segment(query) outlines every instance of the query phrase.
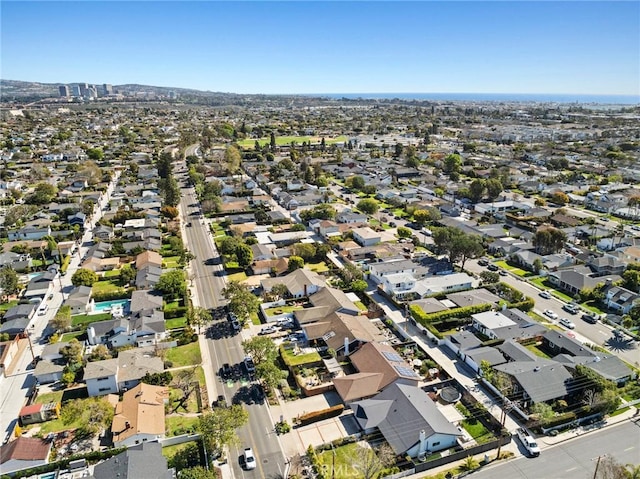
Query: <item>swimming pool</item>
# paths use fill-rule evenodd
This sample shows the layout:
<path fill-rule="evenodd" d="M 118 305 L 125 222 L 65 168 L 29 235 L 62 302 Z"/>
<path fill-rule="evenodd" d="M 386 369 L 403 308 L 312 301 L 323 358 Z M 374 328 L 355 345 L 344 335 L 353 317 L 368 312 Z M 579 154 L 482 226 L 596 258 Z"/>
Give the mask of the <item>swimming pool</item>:
<path fill-rule="evenodd" d="M 93 311 L 95 313 L 100 313 L 109 312 L 115 308 L 122 308 L 126 313 L 129 308 L 130 299 L 124 299 L 122 300 L 115 300 L 98 302 L 94 304 Z"/>

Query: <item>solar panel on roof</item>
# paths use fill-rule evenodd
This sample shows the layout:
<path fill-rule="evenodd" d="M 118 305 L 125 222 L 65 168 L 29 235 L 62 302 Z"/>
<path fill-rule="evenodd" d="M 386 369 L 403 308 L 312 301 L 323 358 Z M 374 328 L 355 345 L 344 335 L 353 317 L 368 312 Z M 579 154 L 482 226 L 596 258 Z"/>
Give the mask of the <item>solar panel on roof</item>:
<path fill-rule="evenodd" d="M 403 362 L 402 358 L 396 353 L 395 352 L 383 351 L 382 353 L 388 361 L 395 362 Z"/>
<path fill-rule="evenodd" d="M 411 368 L 406 366 L 394 366 L 394 367 L 398 373 L 402 376 L 407 377 L 419 377 L 417 373 Z"/>

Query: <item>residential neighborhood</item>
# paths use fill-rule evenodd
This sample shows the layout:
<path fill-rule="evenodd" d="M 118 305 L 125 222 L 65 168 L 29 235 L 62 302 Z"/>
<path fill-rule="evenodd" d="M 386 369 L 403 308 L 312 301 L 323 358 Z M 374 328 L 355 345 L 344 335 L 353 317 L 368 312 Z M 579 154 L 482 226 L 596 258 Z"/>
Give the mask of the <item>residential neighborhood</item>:
<path fill-rule="evenodd" d="M 77 84 L 77 95 L 67 88 L 33 108 L 17 101 L 1 109 L 0 174 L 0 385 L 2 390 L 0 472 L 11 477 L 142 477 L 138 471 L 151 466 L 155 477 L 180 477 L 199 465 L 223 478 L 270 477 L 447 477 L 510 458 L 530 455 L 521 437 L 534 437 L 543 456 L 559 442 L 633 421 L 640 403 L 640 153 L 638 109 L 610 105 L 605 114 L 586 105 L 537 103 L 361 101 L 274 98 L 209 106 L 158 91 L 142 100 L 126 88 Z M 371 475 L 360 473 L 367 463 L 375 466 Z"/>

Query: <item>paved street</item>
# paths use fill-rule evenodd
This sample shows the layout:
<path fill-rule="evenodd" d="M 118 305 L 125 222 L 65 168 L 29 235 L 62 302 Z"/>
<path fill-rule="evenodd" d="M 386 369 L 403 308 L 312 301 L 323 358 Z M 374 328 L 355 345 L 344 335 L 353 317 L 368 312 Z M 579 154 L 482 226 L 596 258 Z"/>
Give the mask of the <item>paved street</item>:
<path fill-rule="evenodd" d="M 545 299 L 539 296 L 540 290 L 529 283 L 511 274 L 501 276 L 501 280 L 535 300 L 535 312 L 544 316 L 544 311 L 549 309 L 555 312 L 559 318 L 565 317 L 575 323 L 576 328 L 572 330 L 559 326 L 563 329 L 574 334 L 577 339 L 583 342 L 590 343 L 605 347 L 612 353 L 631 364 L 638 366 L 640 361 L 640 351 L 631 339 L 615 340 L 612 334 L 613 328 L 600 322 L 593 324 L 588 323 L 581 318 L 583 312 L 573 315 L 563 310 L 562 307 L 565 303 L 554 297 L 550 299 Z M 487 269 L 477 264 L 477 260 L 468 260 L 465 265 L 465 269 L 478 274 Z M 558 325 L 558 320 L 553 321 L 545 316 L 547 320 Z"/>
<path fill-rule="evenodd" d="M 640 445 L 638 439 L 640 435 L 640 424 L 628 421 L 618 425 L 609 427 L 597 432 L 573 439 L 543 450 L 542 454 L 537 458 L 522 457 L 498 464 L 476 472 L 471 476 L 475 479 L 493 479 L 498 478 L 521 479 L 583 479 L 593 477 L 598 457 L 607 454 L 612 455 L 620 464 L 640 464 Z"/>
<path fill-rule="evenodd" d="M 36 314 L 31 321 L 28 333 L 30 338 L 21 341 L 21 355 L 8 373 L 7 377 L 0 376 L 0 432 L 2 440 L 6 439 L 13 429 L 20 410 L 25 403 L 29 388 L 34 384 L 35 380 L 32 374 L 33 368 L 29 366 L 33 358 L 39 356 L 46 344 L 41 339 L 47 327 L 49 321 L 53 319 L 58 309 L 72 287 L 71 278 L 74 272 L 78 269 L 82 258 L 89 246 L 92 236 L 91 229 L 102 216 L 102 209 L 108 202 L 119 176 L 119 171 L 108 188 L 100 203 L 94 210 L 94 214 L 86 228 L 78 252 L 73 255 L 65 276 L 58 276 L 53 283 L 53 299 L 44 299 L 49 305 L 48 311 L 43 315 Z"/>
<path fill-rule="evenodd" d="M 217 308 L 226 302 L 220 294 L 225 285 L 224 270 L 209 230 L 207 221 L 200 218 L 200 208 L 192 188 L 184 186 L 182 190 L 182 198 L 180 209 L 185 222 L 193 225 L 184 229 L 186 246 L 196 257 L 191 263 L 189 269 L 189 279 L 195 294 L 193 300 L 195 304 L 210 309 Z M 240 439 L 240 449 L 232 448 L 229 452 L 228 461 L 235 478 L 270 478 L 283 477 L 285 462 L 279 440 L 273 430 L 275 423 L 266 404 L 243 404 L 249 413 L 249 424 L 238 431 Z M 251 383 L 245 378 L 233 381 L 224 381 L 216 374 L 225 362 L 235 366 L 243 360 L 244 354 L 241 344 L 243 332 L 234 335 L 230 323 L 225 317 L 214 321 L 207 332 L 208 339 L 200 339 L 205 346 L 202 352 L 210 401 L 223 394 L 228 404 L 247 394 Z M 252 447 L 257 458 L 257 468 L 252 471 L 245 471 L 241 466 L 240 456 L 244 447 Z"/>

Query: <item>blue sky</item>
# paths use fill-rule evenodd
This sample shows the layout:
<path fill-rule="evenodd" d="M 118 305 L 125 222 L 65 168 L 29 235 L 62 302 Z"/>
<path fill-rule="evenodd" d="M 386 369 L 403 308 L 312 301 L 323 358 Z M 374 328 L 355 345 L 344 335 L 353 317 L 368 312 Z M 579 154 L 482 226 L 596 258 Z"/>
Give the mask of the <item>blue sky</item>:
<path fill-rule="evenodd" d="M 151 1 L 73 2 L 1 1 L 1 44 L 0 77 L 7 79 L 61 83 L 136 83 L 242 93 L 326 93 L 391 92 L 556 93 L 640 95 L 640 1 L 452 2 L 419 1 L 403 2 L 334 1 L 282 2 Z"/>

